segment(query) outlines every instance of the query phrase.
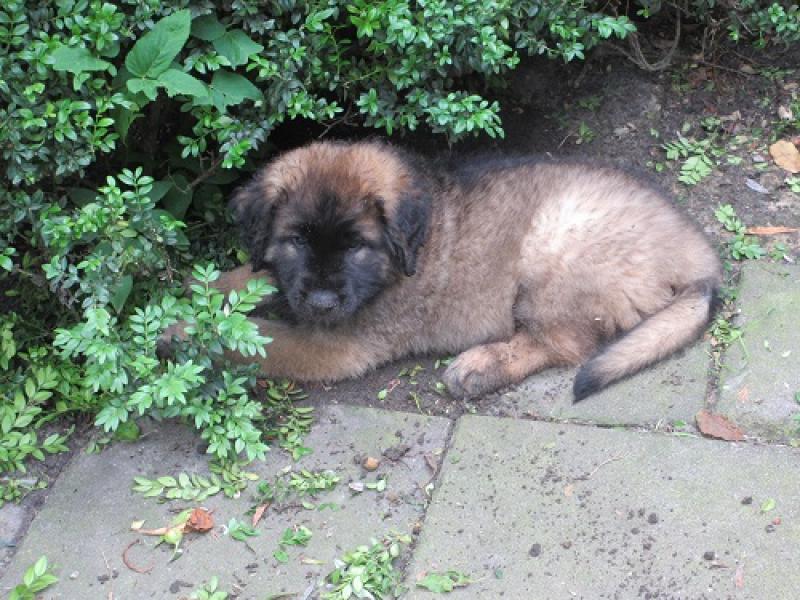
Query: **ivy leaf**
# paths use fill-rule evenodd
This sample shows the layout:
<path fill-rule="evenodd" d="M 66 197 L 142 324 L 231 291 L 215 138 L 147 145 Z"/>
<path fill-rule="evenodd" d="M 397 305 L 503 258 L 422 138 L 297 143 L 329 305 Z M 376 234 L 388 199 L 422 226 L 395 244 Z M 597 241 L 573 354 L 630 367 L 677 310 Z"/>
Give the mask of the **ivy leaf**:
<path fill-rule="evenodd" d="M 161 204 L 175 219 L 182 220 L 192 202 L 194 189 L 189 186 L 189 182 L 184 175 L 179 173 L 171 176 L 172 186 L 164 196 Z"/>
<path fill-rule="evenodd" d="M 264 49 L 263 45 L 255 42 L 242 30 L 233 30 L 226 33 L 213 41 L 213 45 L 216 51 L 230 61 L 232 67 L 236 67 L 247 63 L 249 56 L 259 52 Z"/>
<path fill-rule="evenodd" d="M 240 103 L 243 99 L 250 99 L 256 101 L 263 100 L 262 92 L 251 82 L 246 78 L 230 71 L 220 70 L 215 73 L 211 83 L 211 102 L 223 113 L 228 105 Z"/>
<path fill-rule="evenodd" d="M 193 20 L 191 27 L 191 34 L 196 37 L 202 40 L 211 42 L 221 37 L 226 33 L 226 27 L 219 22 L 215 15 L 204 15 Z"/>
<path fill-rule="evenodd" d="M 76 75 L 88 71 L 103 71 L 113 67 L 111 63 L 93 56 L 87 48 L 61 46 L 55 50 L 51 56 L 53 69 L 57 71 L 62 71 L 70 72 Z"/>
<path fill-rule="evenodd" d="M 178 69 L 172 68 L 168 69 L 158 77 L 158 81 L 164 85 L 169 96 L 171 97 L 178 94 L 196 97 L 206 97 L 208 94 L 208 89 L 205 83 L 194 77 Z"/>
<path fill-rule="evenodd" d="M 113 307 L 120 314 L 131 291 L 133 282 L 133 277 L 129 274 L 122 277 L 116 287 L 110 300 Z"/>
<path fill-rule="evenodd" d="M 167 70 L 188 39 L 191 27 L 191 13 L 189 9 L 184 9 L 162 19 L 156 23 L 152 30 L 138 40 L 126 57 L 125 65 L 132 74 L 142 78 L 156 78 Z"/>
<path fill-rule="evenodd" d="M 129 91 L 135 94 L 142 92 L 149 100 L 154 101 L 157 95 L 157 90 L 160 85 L 160 82 L 154 79 L 138 78 L 133 78 L 127 81 L 126 85 Z"/>

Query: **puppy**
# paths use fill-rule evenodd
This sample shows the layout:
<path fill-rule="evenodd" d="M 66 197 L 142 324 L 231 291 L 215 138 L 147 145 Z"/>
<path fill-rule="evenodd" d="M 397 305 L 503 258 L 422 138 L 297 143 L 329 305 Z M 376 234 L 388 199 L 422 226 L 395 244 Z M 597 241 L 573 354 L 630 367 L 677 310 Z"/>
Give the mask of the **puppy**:
<path fill-rule="evenodd" d="M 278 287 L 289 313 L 287 321 L 257 321 L 262 333 L 273 338 L 264 360 L 231 355 L 236 360 L 258 360 L 263 374 L 307 381 L 332 381 L 355 377 L 379 365 L 407 355 L 430 353 L 459 353 L 443 377 L 454 397 L 474 397 L 519 381 L 543 369 L 563 365 L 581 365 L 573 385 L 577 401 L 664 358 L 699 338 L 709 321 L 722 276 L 718 255 L 699 230 L 656 190 L 623 173 L 590 165 L 542 162 L 533 158 L 465 161 L 449 169 L 439 169 L 389 145 L 377 142 L 321 142 L 288 152 L 267 165 L 233 199 L 232 208 L 252 263 L 224 276 L 218 284 L 225 291 L 242 287 L 248 279 L 268 274 Z"/>

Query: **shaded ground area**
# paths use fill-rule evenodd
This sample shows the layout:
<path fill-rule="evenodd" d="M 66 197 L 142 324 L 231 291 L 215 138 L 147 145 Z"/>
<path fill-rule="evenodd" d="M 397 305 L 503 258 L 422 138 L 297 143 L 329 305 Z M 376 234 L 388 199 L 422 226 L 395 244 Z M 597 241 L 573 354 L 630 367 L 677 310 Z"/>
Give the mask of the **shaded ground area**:
<path fill-rule="evenodd" d="M 59 462 L 47 463 L 52 486 L 28 496 L 20 507 L 8 504 L 0 510 L 0 533 L 6 554 L 0 569 L 0 590 L 5 594 L 39 555 L 46 554 L 62 580 L 42 598 L 186 598 L 213 574 L 235 599 L 314 598 L 331 589 L 325 578 L 352 549 L 395 531 L 411 535 L 395 565 L 411 599 L 434 597 L 414 584 L 429 574 L 456 570 L 470 582 L 452 593 L 464 598 L 793 598 L 800 587 L 797 570 L 791 567 L 800 539 L 800 480 L 797 413 L 800 394 L 800 339 L 795 333 L 800 297 L 799 239 L 797 232 L 756 239 L 768 256 L 743 267 L 739 292 L 723 313 L 728 334 L 717 333 L 686 352 L 575 407 L 569 400 L 572 371 L 551 371 L 472 403 L 448 399 L 439 383 L 447 356 L 412 359 L 383 368 L 360 380 L 307 389 L 317 421 L 303 443 L 314 451 L 297 461 L 276 447 L 266 462 L 248 466 L 264 483 L 308 471 L 332 471 L 339 480 L 333 488 L 313 495 L 266 501 L 254 481 L 233 500 L 218 494 L 202 501 L 157 502 L 131 491 L 134 477 L 178 476 L 179 472 L 209 474 L 198 440 L 181 425 L 145 423 L 145 435 L 133 444 L 116 444 L 96 456 L 77 451 L 61 475 Z M 470 141 L 453 152 L 532 152 L 605 161 L 634 170 L 666 187 L 726 252 L 732 238 L 714 216 L 717 206 L 729 203 L 745 225 L 800 227 L 800 192 L 768 155 L 770 142 L 798 135 L 800 102 L 797 50 L 763 64 L 733 53 L 717 65 L 690 61 L 664 73 L 643 73 L 616 56 L 598 57 L 589 68 L 530 63 L 515 74 L 505 100 L 506 141 Z M 170 547 L 129 529 L 139 519 L 154 528 L 169 524 L 181 510 L 199 505 L 212 509 L 213 529 L 186 535 L 177 561 Z M 689 155 L 706 155 L 711 169 L 692 186 L 679 181 L 685 157 L 669 160 L 663 145 L 684 138 Z M 738 428 L 745 439 L 736 443 L 701 438 L 694 416 L 705 408 Z M 231 519 L 251 524 L 251 509 L 268 505 L 253 537 L 231 538 Z M 304 529 L 312 534 L 306 545 L 282 543 Z M 409 142 L 430 149 L 441 143 L 413 137 Z M 733 265 L 731 283 L 739 282 L 738 265 Z"/>

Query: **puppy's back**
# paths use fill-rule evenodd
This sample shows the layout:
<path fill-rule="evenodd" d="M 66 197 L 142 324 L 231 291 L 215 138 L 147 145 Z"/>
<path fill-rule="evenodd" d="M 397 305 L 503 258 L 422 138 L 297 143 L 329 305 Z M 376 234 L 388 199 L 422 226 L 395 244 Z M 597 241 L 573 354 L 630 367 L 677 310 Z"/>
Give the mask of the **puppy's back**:
<path fill-rule="evenodd" d="M 578 400 L 667 356 L 697 338 L 707 325 L 721 280 L 721 269 L 718 255 L 704 235 L 656 189 L 624 173 L 609 169 L 580 165 L 538 164 L 519 172 L 520 178 L 537 196 L 529 227 L 522 244 L 520 271 L 523 285 L 534 291 L 532 322 L 537 323 L 566 323 L 579 349 L 594 349 L 605 340 L 614 340 L 585 364 L 576 380 L 575 395 Z"/>

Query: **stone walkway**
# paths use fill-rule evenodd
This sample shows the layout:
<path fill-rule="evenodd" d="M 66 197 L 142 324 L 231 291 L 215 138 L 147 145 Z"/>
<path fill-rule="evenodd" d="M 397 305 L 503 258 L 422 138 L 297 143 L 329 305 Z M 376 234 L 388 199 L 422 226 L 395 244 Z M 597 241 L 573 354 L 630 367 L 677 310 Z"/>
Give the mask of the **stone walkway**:
<path fill-rule="evenodd" d="M 497 399 L 514 418 L 469 415 L 454 419 L 339 405 L 321 406 L 307 443 L 315 452 L 296 464 L 278 449 L 249 469 L 269 481 L 284 468 L 332 469 L 342 478 L 338 486 L 314 499 L 316 510 L 294 505 L 280 512 L 268 509 L 248 543 L 233 540 L 222 527 L 233 518 L 248 522 L 256 483 L 234 500 L 217 495 L 201 503 L 213 511 L 216 527 L 210 533 L 186 535 L 181 558 L 170 562 L 172 550 L 130 530 L 131 522 L 144 519 L 146 528 L 163 526 L 191 502 L 158 503 L 131 492 L 133 477 L 208 471 L 193 433 L 175 424 L 150 424 L 138 443 L 115 445 L 98 455 L 77 454 L 56 482 L 0 582 L 0 595 L 19 582 L 25 569 L 44 553 L 55 566 L 61 582 L 42 593 L 42 599 L 182 599 L 213 574 L 219 576 L 222 588 L 239 599 L 317 598 L 336 557 L 391 531 L 413 534 L 414 542 L 402 563 L 408 599 L 440 597 L 414 585 L 425 573 L 456 570 L 470 575 L 472 583 L 451 593 L 452 597 L 484 599 L 627 598 L 708 598 L 797 599 L 800 595 L 800 450 L 790 446 L 798 432 L 796 395 L 800 390 L 800 267 L 752 264 L 744 269 L 738 301 L 743 338 L 726 353 L 717 385 L 708 381 L 712 360 L 704 344 L 574 407 L 568 398 L 572 372 L 551 372 L 533 378 Z M 694 415 L 704 407 L 727 417 L 745 431 L 746 441 L 733 443 L 703 438 L 694 427 Z M 305 525 L 313 534 L 307 546 L 286 546 L 287 564 L 273 558 L 284 529 Z M 386 477 L 385 491 L 353 489 Z M 374 473 L 360 467 L 364 456 L 381 458 Z M 151 571 L 141 575 L 124 566 L 123 551 L 134 541 L 127 554 L 130 564 Z"/>

